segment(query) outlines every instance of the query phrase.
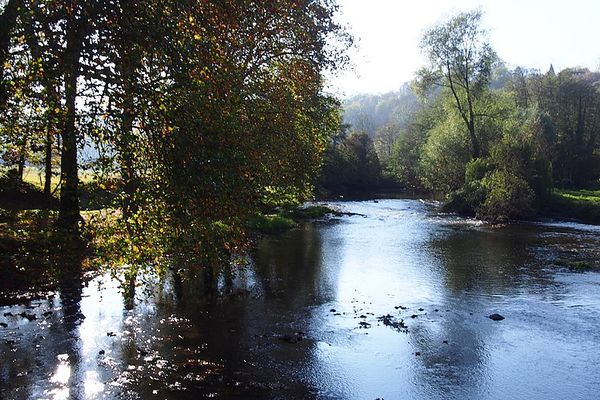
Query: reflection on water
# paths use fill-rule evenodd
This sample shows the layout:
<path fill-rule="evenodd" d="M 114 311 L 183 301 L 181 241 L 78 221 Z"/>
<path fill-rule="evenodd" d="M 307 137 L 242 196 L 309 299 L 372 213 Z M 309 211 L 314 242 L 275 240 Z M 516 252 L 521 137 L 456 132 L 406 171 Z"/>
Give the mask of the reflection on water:
<path fill-rule="evenodd" d="M 600 259 L 600 236 L 593 226 L 556 223 L 517 224 L 494 230 L 476 221 L 437 214 L 431 205 L 414 200 L 382 200 L 340 203 L 335 206 L 364 216 L 349 216 L 304 225 L 284 235 L 261 240 L 250 265 L 237 268 L 230 278 L 220 277 L 220 297 L 207 296 L 203 280 L 174 275 L 138 293 L 133 310 L 125 309 L 117 284 L 102 276 L 83 287 L 77 279 L 63 278 L 60 291 L 41 300 L 0 309 L 0 353 L 0 399 L 125 398 L 207 398 L 458 399 L 592 399 L 600 390 L 600 329 L 600 273 L 573 273 L 558 265 L 560 260 L 581 260 L 593 265 Z M 507 317 L 499 323 L 486 317 L 495 312 Z"/>

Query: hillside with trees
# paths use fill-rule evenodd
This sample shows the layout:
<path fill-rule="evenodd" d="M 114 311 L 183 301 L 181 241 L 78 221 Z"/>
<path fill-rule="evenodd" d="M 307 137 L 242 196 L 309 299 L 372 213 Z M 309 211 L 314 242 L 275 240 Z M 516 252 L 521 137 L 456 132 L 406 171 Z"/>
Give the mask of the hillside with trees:
<path fill-rule="evenodd" d="M 376 155 L 381 166 L 381 175 L 394 180 L 403 190 L 427 192 L 447 200 L 447 209 L 476 216 L 489 221 L 498 222 L 549 212 L 556 213 L 554 190 L 598 187 L 600 175 L 600 73 L 581 68 L 567 68 L 557 73 L 551 65 L 546 73 L 519 67 L 510 70 L 497 56 L 488 41 L 486 31 L 481 25 L 481 11 L 473 11 L 459 14 L 425 32 L 420 43 L 429 63 L 416 73 L 416 79 L 400 93 L 356 97 L 344 102 L 344 120 L 349 123 L 348 132 L 364 132 L 373 138 Z"/>

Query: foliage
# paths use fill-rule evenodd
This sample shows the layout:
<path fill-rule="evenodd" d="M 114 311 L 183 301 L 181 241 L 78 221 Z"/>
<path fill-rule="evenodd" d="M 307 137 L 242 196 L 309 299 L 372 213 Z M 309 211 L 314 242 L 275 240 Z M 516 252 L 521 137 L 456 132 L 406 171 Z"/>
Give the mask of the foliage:
<path fill-rule="evenodd" d="M 320 190 L 326 194 L 336 194 L 357 193 L 378 188 L 381 178 L 381 166 L 372 141 L 366 133 L 353 132 L 337 141 L 332 139 L 326 151 L 323 168 L 321 174 Z"/>
<path fill-rule="evenodd" d="M 464 184 L 465 172 L 465 167 L 471 156 L 469 148 L 469 140 L 459 120 L 448 113 L 448 120 L 438 124 L 429 131 L 426 143 L 424 145 L 419 163 L 419 167 L 422 181 L 425 187 L 435 192 L 442 193 L 448 193 L 458 189 Z"/>
<path fill-rule="evenodd" d="M 533 208 L 534 194 L 532 190 L 524 179 L 508 171 L 502 170 L 496 170 L 482 179 L 482 184 L 487 193 L 483 202 L 476 210 L 476 216 L 481 219 L 494 223 L 506 222 L 510 219 L 520 219 L 528 217 L 533 214 Z"/>
<path fill-rule="evenodd" d="M 477 158 L 481 155 L 480 136 L 476 129 L 477 121 L 480 117 L 478 102 L 487 89 L 496 55 L 487 41 L 486 32 L 480 27 L 481 11 L 476 10 L 457 14 L 445 22 L 437 25 L 426 31 L 422 38 L 421 45 L 429 61 L 429 65 L 418 72 L 415 87 L 422 93 L 426 92 L 433 86 L 445 88 L 451 93 L 455 107 L 468 132 L 472 158 Z"/>
<path fill-rule="evenodd" d="M 27 163 L 44 164 L 49 189 L 60 136 L 61 187 L 60 219 L 65 227 L 77 228 L 80 217 L 80 206 L 91 208 L 114 206 L 118 208 L 105 222 L 94 218 L 87 224 L 103 262 L 116 266 L 129 266 L 128 276 L 133 279 L 136 266 L 155 265 L 172 256 L 202 268 L 219 268 L 246 244 L 245 223 L 265 203 L 270 206 L 296 204 L 311 196 L 313 185 L 329 136 L 340 129 L 339 102 L 323 93 L 323 72 L 340 69 L 347 61 L 344 49 L 352 43 L 347 33 L 333 19 L 338 6 L 331 0 L 279 0 L 271 2 L 238 1 L 208 2 L 197 0 L 157 2 L 153 0 L 134 2 L 120 0 L 79 2 L 55 0 L 43 2 L 23 0 L 7 33 L 8 52 L 2 52 L 2 88 L 11 87 L 0 121 L 0 152 L 22 167 Z M 95 182 L 79 184 L 80 158 L 77 153 L 82 145 L 100 152 L 92 166 L 100 177 Z"/>
<path fill-rule="evenodd" d="M 424 189 L 424 185 L 422 181 L 419 161 L 429 132 L 446 114 L 440 96 L 431 104 L 427 105 L 416 112 L 408 125 L 402 130 L 392 146 L 391 156 L 388 165 L 389 171 L 394 178 L 397 179 L 404 188 L 419 191 Z"/>
<path fill-rule="evenodd" d="M 413 92 L 409 84 L 405 84 L 397 91 L 380 94 L 359 94 L 346 99 L 343 103 L 343 122 L 348 125 L 354 130 L 367 133 L 370 137 L 374 139 L 380 129 L 387 125 L 395 126 L 396 128 L 401 129 L 409 123 L 413 115 L 420 107 L 417 96 Z"/>

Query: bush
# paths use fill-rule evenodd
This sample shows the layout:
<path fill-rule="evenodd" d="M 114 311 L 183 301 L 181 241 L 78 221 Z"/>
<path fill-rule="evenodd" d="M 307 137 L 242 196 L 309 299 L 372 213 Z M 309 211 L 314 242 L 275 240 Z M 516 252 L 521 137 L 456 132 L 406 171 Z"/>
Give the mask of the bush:
<path fill-rule="evenodd" d="M 478 179 L 465 184 L 462 188 L 451 193 L 448 198 L 442 209 L 445 212 L 454 212 L 463 215 L 475 216 L 477 211 L 484 202 L 487 195 L 487 190 Z"/>
<path fill-rule="evenodd" d="M 525 180 L 510 172 L 502 170 L 496 170 L 489 174 L 481 181 L 483 186 L 487 192 L 485 200 L 476 211 L 477 217 L 492 223 L 500 223 L 505 222 L 510 219 L 517 219 L 529 217 L 534 213 L 533 206 L 535 195 L 533 191 Z"/>
<path fill-rule="evenodd" d="M 266 234 L 277 234 L 282 233 L 293 228 L 297 225 L 292 219 L 279 215 L 259 215 L 250 219 L 247 224 L 247 227 L 251 230 Z"/>
<path fill-rule="evenodd" d="M 293 209 L 285 213 L 285 216 L 294 219 L 313 219 L 322 218 L 329 214 L 336 214 L 336 211 L 328 207 L 320 205 L 315 205 L 302 208 Z"/>
<path fill-rule="evenodd" d="M 481 180 L 490 172 L 494 169 L 493 163 L 487 158 L 476 158 L 478 159 L 473 159 L 467 163 L 465 173 L 465 181 L 467 184 L 473 182 Z"/>
<path fill-rule="evenodd" d="M 449 193 L 463 187 L 465 180 L 465 167 L 471 158 L 468 137 L 459 123 L 451 119 L 447 121 L 439 124 L 431 130 L 423 149 L 419 163 L 419 169 L 424 186 L 438 193 Z"/>

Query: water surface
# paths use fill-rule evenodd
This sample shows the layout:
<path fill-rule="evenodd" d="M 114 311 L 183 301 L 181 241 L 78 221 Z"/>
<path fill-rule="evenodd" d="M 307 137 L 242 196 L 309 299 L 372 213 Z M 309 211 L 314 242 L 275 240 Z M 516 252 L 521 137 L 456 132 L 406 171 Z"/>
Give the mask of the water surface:
<path fill-rule="evenodd" d="M 600 273 L 571 271 L 564 267 L 566 261 L 583 261 L 593 266 L 600 260 L 600 229 L 595 226 L 558 222 L 522 223 L 494 229 L 472 220 L 439 214 L 432 205 L 416 200 L 380 200 L 331 204 L 355 215 L 308 223 L 281 236 L 266 238 L 259 243 L 251 264 L 237 271 L 231 287 L 221 287 L 221 296 L 205 296 L 203 282 L 165 280 L 138 291 L 134 308 L 126 311 L 117 283 L 104 276 L 85 284 L 66 281 L 62 290 L 43 299 L 0 309 L 0 361 L 0 399 L 48 398 L 203 398 L 444 399 L 595 399 L 600 391 Z M 501 313 L 506 319 L 497 322 L 487 318 L 492 313 Z"/>

